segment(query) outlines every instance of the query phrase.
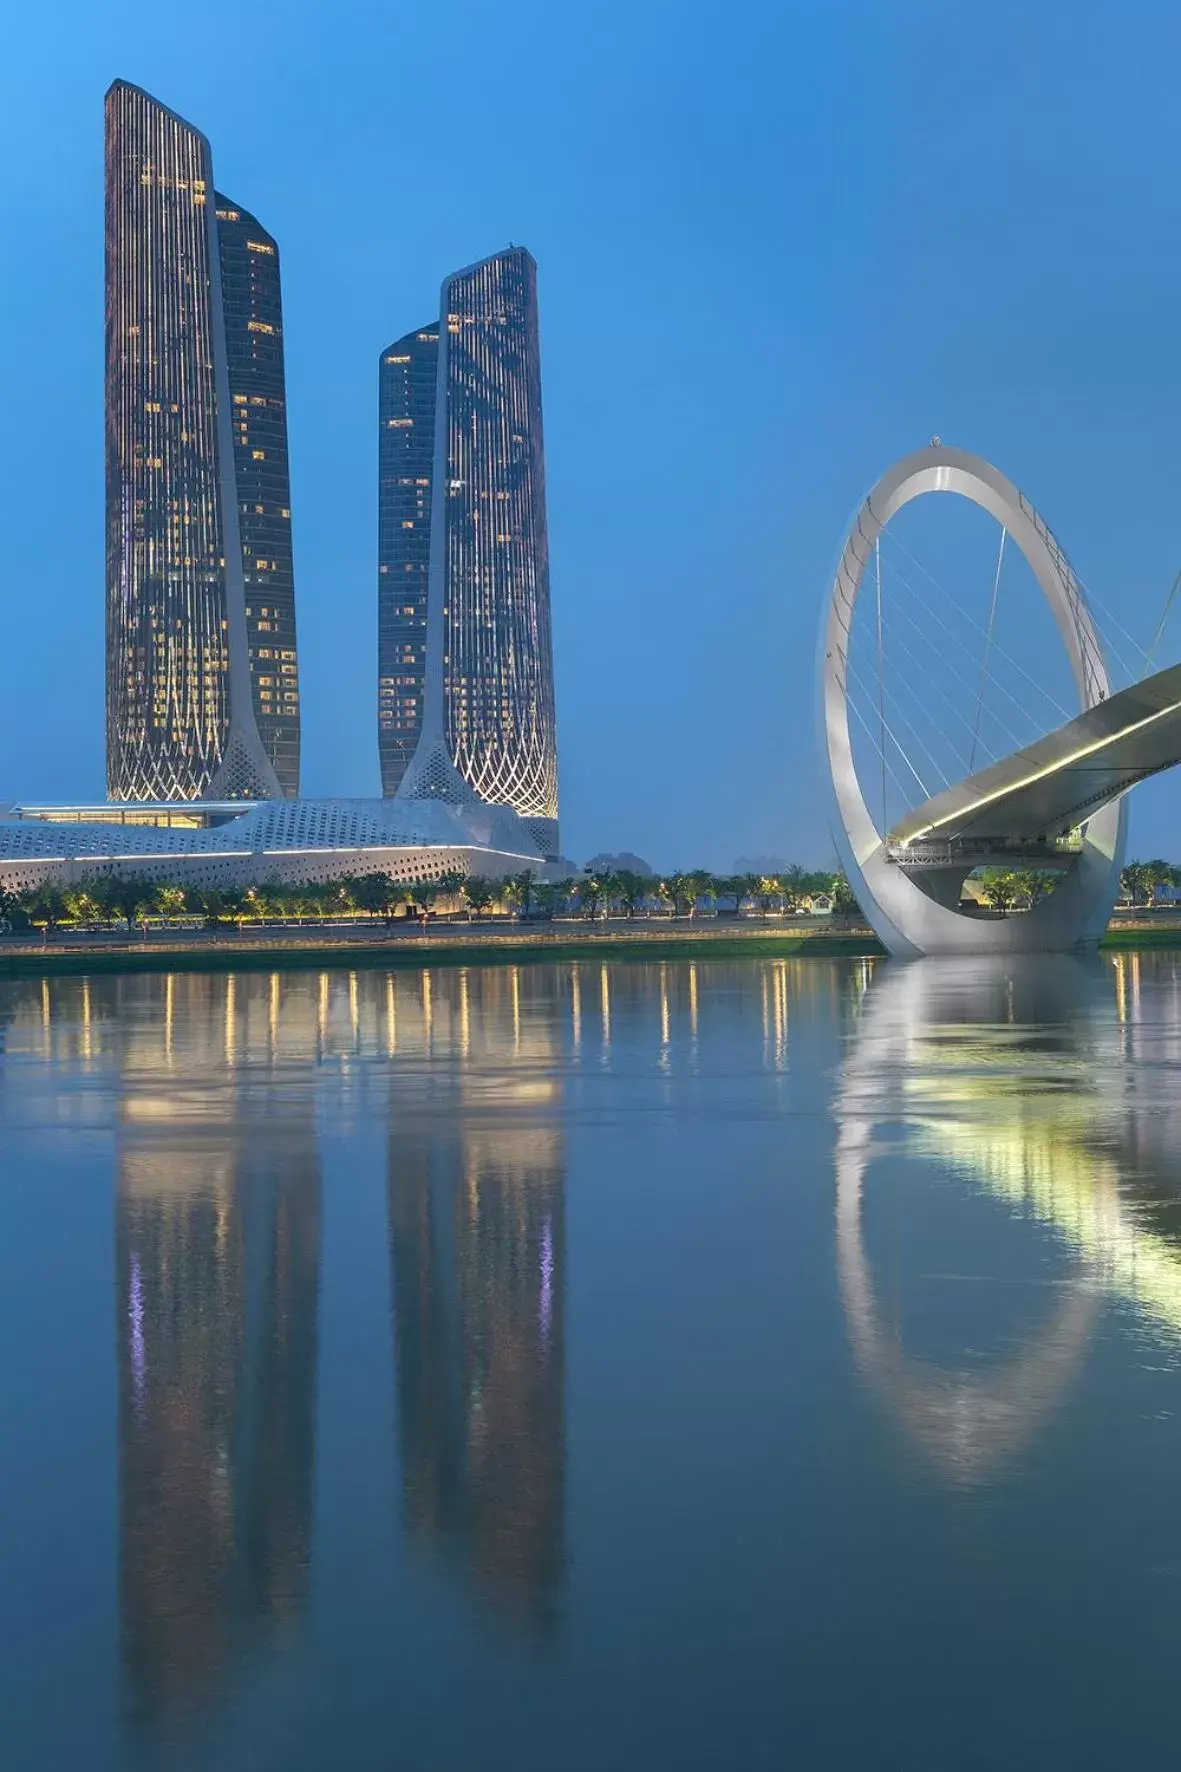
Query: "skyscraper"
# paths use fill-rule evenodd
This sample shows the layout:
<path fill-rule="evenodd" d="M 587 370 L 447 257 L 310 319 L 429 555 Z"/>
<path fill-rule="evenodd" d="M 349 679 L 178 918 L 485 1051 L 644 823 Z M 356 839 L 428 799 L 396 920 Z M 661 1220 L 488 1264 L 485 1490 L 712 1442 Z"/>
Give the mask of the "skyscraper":
<path fill-rule="evenodd" d="M 215 193 L 210 145 L 199 132 L 137 87 L 115 81 L 106 98 L 107 772 L 111 798 L 275 797 L 296 792 L 298 776 L 298 679 L 295 641 L 278 256 L 274 241 L 233 203 Z M 248 618 L 244 566 L 251 570 Z"/>
<path fill-rule="evenodd" d="M 434 462 L 439 326 L 433 324 L 406 335 L 382 353 L 379 370 L 379 747 L 383 795 L 396 793 L 422 731 L 425 684 L 432 475 Z"/>
<path fill-rule="evenodd" d="M 300 722 L 279 253 L 277 243 L 253 216 L 218 193 L 216 203 L 236 479 L 253 710 L 258 733 L 285 796 L 296 797 L 299 788 Z"/>
<path fill-rule="evenodd" d="M 443 285 L 433 403 L 430 397 L 430 327 L 408 336 L 382 354 L 380 534 L 381 728 L 384 790 L 447 796 L 446 761 L 481 801 L 509 805 L 522 817 L 545 856 L 557 855 L 557 770 L 535 260 L 525 249 L 513 247 L 448 278 Z M 425 664 L 419 663 L 423 622 L 418 604 L 402 587 L 422 582 L 421 509 L 430 520 L 429 583 Z M 424 430 L 433 438 L 432 466 L 426 467 Z M 406 762 L 412 739 L 418 742 L 413 762 Z"/>

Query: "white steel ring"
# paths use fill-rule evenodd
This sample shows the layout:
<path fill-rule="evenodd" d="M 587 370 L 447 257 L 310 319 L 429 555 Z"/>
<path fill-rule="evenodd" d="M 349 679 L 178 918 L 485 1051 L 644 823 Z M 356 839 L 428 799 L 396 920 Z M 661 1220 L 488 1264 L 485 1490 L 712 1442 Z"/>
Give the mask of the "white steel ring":
<path fill-rule="evenodd" d="M 854 520 L 842 550 L 823 625 L 820 653 L 820 712 L 823 742 L 835 799 L 834 837 L 847 875 L 868 920 L 891 953 L 1053 951 L 1097 940 L 1109 917 L 1122 857 L 1125 818 L 1122 799 L 1100 809 L 1087 822 L 1082 852 L 1057 890 L 1024 915 L 996 921 L 973 919 L 934 901 L 888 859 L 858 781 L 850 733 L 847 685 L 848 653 L 857 594 L 883 528 L 900 509 L 925 493 L 954 492 L 985 510 L 1004 527 L 1027 561 L 1054 616 L 1071 665 L 1083 710 L 1107 695 L 1108 679 L 1101 643 L 1075 576 L 1051 532 L 1019 490 L 986 460 L 964 451 L 936 443 L 899 461 L 875 484 Z"/>

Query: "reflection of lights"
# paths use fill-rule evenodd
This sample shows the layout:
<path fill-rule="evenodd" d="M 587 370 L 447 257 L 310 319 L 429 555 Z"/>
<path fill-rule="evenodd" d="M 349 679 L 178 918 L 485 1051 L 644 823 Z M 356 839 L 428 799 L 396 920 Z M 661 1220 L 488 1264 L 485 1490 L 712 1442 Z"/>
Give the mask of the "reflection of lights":
<path fill-rule="evenodd" d="M 670 1007 L 668 985 L 668 969 L 666 963 L 661 963 L 659 971 L 661 1031 L 661 1044 L 660 1065 L 662 1070 L 668 1070 L 670 1057 Z"/>
<path fill-rule="evenodd" d="M 355 1046 L 359 1041 L 359 1016 L 357 975 L 355 971 L 351 971 L 348 976 L 350 1031 Z"/>
<path fill-rule="evenodd" d="M 144 1399 L 146 1371 L 146 1353 L 144 1329 L 145 1315 L 141 1268 L 138 1254 L 132 1254 L 130 1274 L 128 1315 L 130 1327 L 130 1346 L 133 1386 L 137 1405 L 142 1407 Z"/>
<path fill-rule="evenodd" d="M 571 998 L 572 1042 L 573 1052 L 579 1053 L 581 1041 L 581 1003 L 580 976 L 578 967 L 575 963 L 571 968 Z"/>
<path fill-rule="evenodd" d="M 692 1040 L 696 1041 L 698 1030 L 698 992 L 697 967 L 695 963 L 690 963 L 688 970 L 690 1032 Z"/>
<path fill-rule="evenodd" d="M 225 992 L 224 1051 L 227 1064 L 232 1064 L 235 1056 L 236 1008 L 235 985 L 235 975 L 231 973 L 226 977 Z"/>
<path fill-rule="evenodd" d="M 387 1055 L 393 1058 L 397 1049 L 397 1019 L 395 981 L 393 974 L 388 974 L 386 980 L 386 1035 Z"/>
<path fill-rule="evenodd" d="M 543 1338 L 548 1342 L 552 1319 L 554 1264 L 552 1220 L 547 1214 L 542 1230 L 540 1260 L 540 1272 L 541 1282 L 539 1308 L 539 1324 Z"/>
<path fill-rule="evenodd" d="M 601 1021 L 602 1033 L 602 1043 L 605 1052 L 609 1047 L 611 1036 L 611 1016 L 608 966 L 603 962 L 600 971 Z"/>

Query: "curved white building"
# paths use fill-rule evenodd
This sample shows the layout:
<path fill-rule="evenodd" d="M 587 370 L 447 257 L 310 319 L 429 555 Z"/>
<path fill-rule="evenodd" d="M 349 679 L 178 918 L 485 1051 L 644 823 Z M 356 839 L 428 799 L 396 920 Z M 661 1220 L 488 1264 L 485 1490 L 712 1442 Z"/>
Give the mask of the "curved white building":
<path fill-rule="evenodd" d="M 66 885 L 96 875 L 130 876 L 199 887 L 227 887 L 273 882 L 291 885 L 324 882 L 380 870 L 400 882 L 422 884 L 452 869 L 499 878 L 527 869 L 542 875 L 546 864 L 522 821 L 507 807 L 453 806 L 441 799 L 413 800 L 328 799 L 266 802 L 245 809 L 231 802 L 143 807 L 27 808 L 22 815 L 0 820 L 0 887 L 13 891 L 50 882 Z M 126 822 L 127 815 L 161 820 L 157 823 Z"/>

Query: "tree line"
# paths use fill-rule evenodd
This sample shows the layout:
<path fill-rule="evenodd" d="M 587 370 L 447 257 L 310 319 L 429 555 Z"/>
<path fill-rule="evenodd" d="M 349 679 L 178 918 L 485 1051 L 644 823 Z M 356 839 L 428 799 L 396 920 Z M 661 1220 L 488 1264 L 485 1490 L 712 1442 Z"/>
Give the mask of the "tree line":
<path fill-rule="evenodd" d="M 701 909 L 796 914 L 818 907 L 849 915 L 858 908 L 844 875 L 792 867 L 780 874 L 719 876 L 702 869 L 648 876 L 625 871 L 592 873 L 562 882 L 539 881 L 531 869 L 503 879 L 447 869 L 430 882 L 404 883 L 379 870 L 330 882 L 290 885 L 274 881 L 255 886 L 198 887 L 131 876 L 94 876 L 70 885 L 45 884 L 16 891 L 0 889 L 0 921 L 10 930 L 67 926 L 90 929 L 200 921 L 210 928 L 228 924 L 319 921 L 360 915 L 386 920 L 448 912 L 478 919 L 497 913 L 542 919 L 563 915 L 634 917 L 638 915 L 695 916 Z"/>
<path fill-rule="evenodd" d="M 980 895 L 989 906 L 1003 914 L 1013 910 L 1029 910 L 1053 889 L 1059 876 L 1048 870 L 987 868 L 980 874 Z M 1153 904 L 1160 889 L 1181 887 L 1181 869 L 1158 859 L 1150 861 L 1131 861 L 1122 868 L 1120 875 L 1120 898 L 1135 907 L 1144 907 Z"/>

